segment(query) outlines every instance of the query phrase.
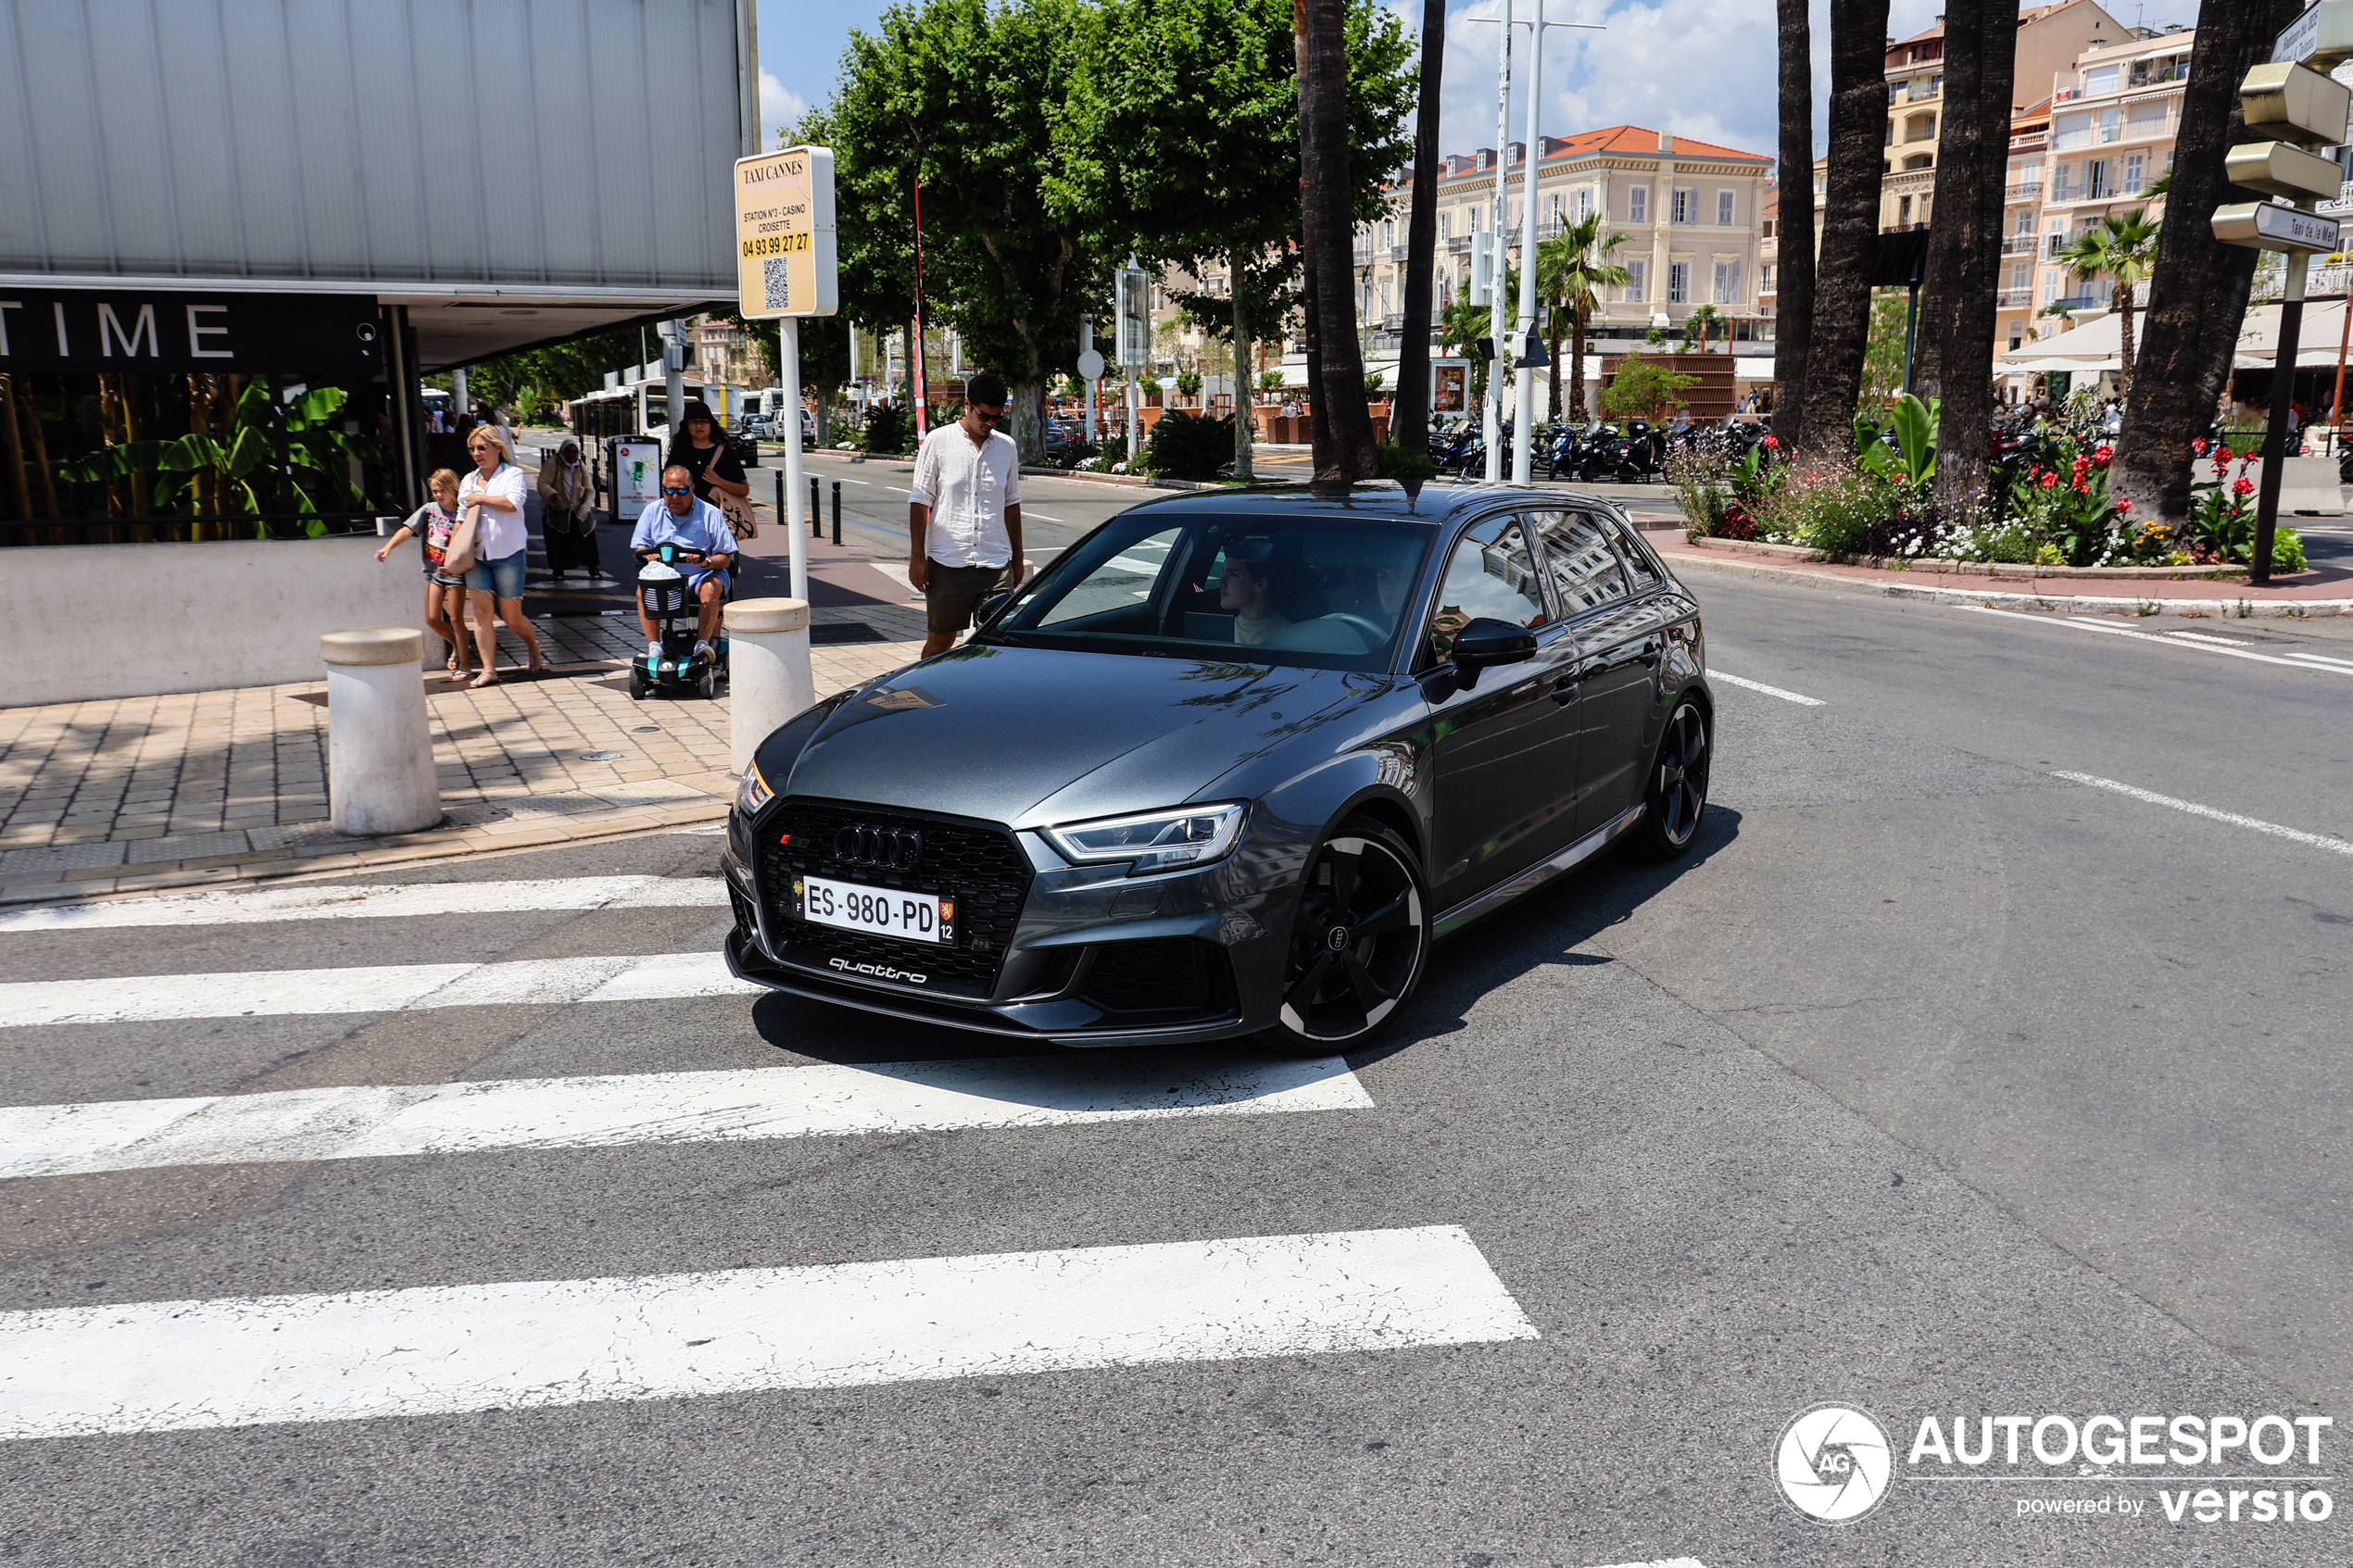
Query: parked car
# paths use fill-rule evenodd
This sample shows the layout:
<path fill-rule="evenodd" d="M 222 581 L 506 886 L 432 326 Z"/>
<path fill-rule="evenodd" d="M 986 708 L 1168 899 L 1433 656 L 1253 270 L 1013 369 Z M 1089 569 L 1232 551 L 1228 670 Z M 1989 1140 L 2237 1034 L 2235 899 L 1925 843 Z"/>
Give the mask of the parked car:
<path fill-rule="evenodd" d="M 1252 1034 L 1285 1052 L 1318 1055 L 1353 1048 L 1389 1022 L 1415 991 L 1431 945 L 1621 842 L 1665 858 L 1690 851 L 1706 799 L 1714 731 L 1697 604 L 1610 501 L 1483 487 L 1404 493 L 1381 483 L 1338 501 L 1276 487 L 1148 501 L 1100 526 L 1015 594 L 993 601 L 968 645 L 816 704 L 767 736 L 742 779 L 723 859 L 736 922 L 725 952 L 736 974 L 777 989 L 880 1012 L 1070 1047 L 1187 1043 Z"/>

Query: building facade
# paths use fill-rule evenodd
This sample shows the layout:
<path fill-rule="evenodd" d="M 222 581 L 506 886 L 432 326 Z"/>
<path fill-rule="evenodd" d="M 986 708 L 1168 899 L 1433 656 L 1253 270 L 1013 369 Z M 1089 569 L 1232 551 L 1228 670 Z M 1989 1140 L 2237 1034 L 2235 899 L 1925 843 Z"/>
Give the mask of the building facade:
<path fill-rule="evenodd" d="M 1772 158 L 1627 124 L 1568 136 L 1542 138 L 1535 162 L 1539 243 L 1592 214 L 1601 215 L 1604 234 L 1623 236 L 1609 257 L 1631 274 L 1628 284 L 1604 290 L 1588 332 L 1600 345 L 1640 340 L 1654 329 L 1675 329 L 1703 305 L 1731 321 L 1736 339 L 1754 340 L 1770 335 L 1760 306 L 1762 214 Z M 1496 149 L 1442 158 L 1437 176 L 1438 238 L 1432 325 L 1448 305 L 1468 297 L 1473 235 L 1497 229 Z M 1407 328 L 1403 312 L 1412 184 L 1410 174 L 1392 186 L 1389 213 L 1358 232 L 1356 252 L 1360 319 L 1378 321 L 1388 345 Z M 1525 144 L 1513 143 L 1503 152 L 1505 194 L 1500 217 L 1507 265 L 1521 266 L 1522 215 L 1529 164 Z"/>

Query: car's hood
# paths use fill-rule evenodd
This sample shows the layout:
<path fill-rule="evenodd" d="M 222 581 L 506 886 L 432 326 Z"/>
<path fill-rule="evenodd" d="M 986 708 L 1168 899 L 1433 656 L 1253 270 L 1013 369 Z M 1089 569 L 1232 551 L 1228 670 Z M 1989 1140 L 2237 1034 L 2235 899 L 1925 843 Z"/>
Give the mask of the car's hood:
<path fill-rule="evenodd" d="M 1346 697 L 1368 678 L 1311 669 L 995 646 L 967 646 L 881 682 L 838 707 L 818 728 L 780 788 L 793 794 L 905 807 L 1023 826 L 1182 803 L 1250 756 L 1298 734 L 1305 720 Z"/>

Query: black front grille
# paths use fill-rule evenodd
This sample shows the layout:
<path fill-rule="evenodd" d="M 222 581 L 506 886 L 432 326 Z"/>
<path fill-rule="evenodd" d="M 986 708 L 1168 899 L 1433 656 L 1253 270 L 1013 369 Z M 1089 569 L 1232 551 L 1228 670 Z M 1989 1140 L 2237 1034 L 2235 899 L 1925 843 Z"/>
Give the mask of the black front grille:
<path fill-rule="evenodd" d="M 1004 829 L 970 822 L 819 801 L 789 799 L 761 823 L 761 890 L 779 959 L 835 972 L 835 960 L 851 967 L 839 972 L 921 986 L 927 992 L 988 997 L 1020 916 L 1033 872 L 1028 861 Z M 955 901 L 955 940 L 951 945 L 910 941 L 809 922 L 796 914 L 790 886 L 796 876 L 812 875 L 948 897 Z M 900 847 L 894 854 L 875 854 L 878 844 Z M 904 850 L 920 835 L 920 852 Z M 898 977 L 923 974 L 921 983 Z"/>
<path fill-rule="evenodd" d="M 1221 947 L 1194 938 L 1176 937 L 1104 944 L 1100 947 L 1081 994 L 1085 999 L 1111 1013 L 1164 1013 L 1203 1016 L 1221 1015 L 1232 1010 L 1231 966 Z"/>

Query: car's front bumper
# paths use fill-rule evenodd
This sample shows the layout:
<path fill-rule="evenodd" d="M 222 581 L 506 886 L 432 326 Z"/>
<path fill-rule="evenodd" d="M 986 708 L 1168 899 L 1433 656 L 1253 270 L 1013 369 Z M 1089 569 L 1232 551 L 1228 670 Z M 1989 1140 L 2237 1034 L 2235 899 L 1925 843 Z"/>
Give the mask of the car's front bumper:
<path fill-rule="evenodd" d="M 723 865 L 737 922 L 725 946 L 730 968 L 738 977 L 779 990 L 874 1012 L 1073 1047 L 1176 1045 L 1231 1038 L 1272 1024 L 1302 853 L 1282 832 L 1245 837 L 1225 859 L 1203 870 L 1139 879 L 1101 868 L 1067 866 L 1032 834 L 1014 834 L 1035 870 L 1013 935 L 987 995 L 955 996 L 858 973 L 859 965 L 804 948 L 756 871 L 751 828 L 740 811 L 733 813 Z M 1182 953 L 1195 967 L 1194 1006 L 1138 1010 L 1105 1005 L 1107 965 L 1131 964 L 1148 951 L 1159 961 Z M 907 942 L 904 963 L 880 966 L 911 974 L 923 968 L 924 947 Z"/>

